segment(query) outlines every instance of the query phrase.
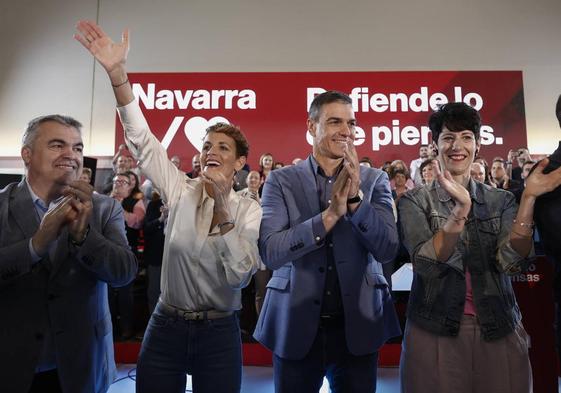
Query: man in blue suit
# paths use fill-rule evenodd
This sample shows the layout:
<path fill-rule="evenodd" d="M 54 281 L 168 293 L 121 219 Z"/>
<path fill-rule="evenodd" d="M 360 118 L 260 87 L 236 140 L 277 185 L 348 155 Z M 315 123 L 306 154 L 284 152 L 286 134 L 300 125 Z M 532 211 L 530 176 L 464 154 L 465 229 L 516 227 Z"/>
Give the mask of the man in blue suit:
<path fill-rule="evenodd" d="M 80 130 L 81 124 L 69 116 L 51 115 L 32 120 L 24 134 L 21 155 L 26 167 L 26 178 L 19 183 L 13 183 L 0 191 L 0 309 L 3 313 L 0 328 L 0 350 L 3 359 L 0 369 L 0 391 L 4 393 L 20 392 L 68 392 L 97 393 L 106 391 L 116 375 L 113 353 L 111 320 L 107 299 L 107 283 L 117 286 L 127 284 L 135 277 L 137 261 L 127 245 L 122 208 L 116 201 L 108 197 L 93 194 L 93 189 L 88 183 L 78 180 L 83 167 L 83 145 Z"/>
<path fill-rule="evenodd" d="M 271 172 L 265 184 L 262 197 L 263 215 L 260 233 L 260 251 L 263 261 L 273 272 L 254 336 L 259 341 L 274 352 L 274 375 L 276 392 L 318 392 L 325 375 L 333 392 L 375 392 L 378 349 L 389 338 L 401 333 L 381 264 L 393 260 L 399 243 L 392 207 L 392 198 L 387 175 L 379 170 L 360 166 L 353 143 L 356 123 L 350 98 L 341 92 L 329 91 L 316 96 L 310 107 L 307 125 L 313 140 L 313 154 L 296 165 Z"/>

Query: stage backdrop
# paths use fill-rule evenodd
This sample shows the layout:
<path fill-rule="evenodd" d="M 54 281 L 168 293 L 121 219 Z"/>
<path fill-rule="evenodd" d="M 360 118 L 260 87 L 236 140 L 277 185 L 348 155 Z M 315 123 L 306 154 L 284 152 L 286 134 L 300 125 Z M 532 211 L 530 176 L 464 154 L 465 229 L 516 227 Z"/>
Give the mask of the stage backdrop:
<path fill-rule="evenodd" d="M 311 141 L 306 129 L 307 110 L 314 96 L 326 90 L 339 90 L 351 96 L 359 127 L 355 143 L 360 157 L 369 156 L 378 167 L 385 161 L 401 158 L 408 162 L 418 156 L 418 145 L 430 142 L 430 133 L 426 123 L 430 113 L 441 104 L 454 101 L 463 101 L 480 110 L 482 117 L 482 155 L 489 160 L 498 155 L 506 157 L 508 149 L 527 145 L 522 76 L 522 71 L 451 71 L 409 72 L 337 72 L 237 73 L 130 73 L 134 92 L 153 132 L 167 149 L 169 156 L 178 155 L 183 159 L 183 170 L 189 171 L 191 157 L 201 148 L 205 128 L 216 121 L 227 121 L 240 127 L 248 138 L 250 145 L 249 163 L 255 169 L 261 153 L 272 153 L 276 161 L 291 162 L 294 157 L 305 158 L 311 151 Z M 116 147 L 123 142 L 122 129 L 117 119 Z"/>

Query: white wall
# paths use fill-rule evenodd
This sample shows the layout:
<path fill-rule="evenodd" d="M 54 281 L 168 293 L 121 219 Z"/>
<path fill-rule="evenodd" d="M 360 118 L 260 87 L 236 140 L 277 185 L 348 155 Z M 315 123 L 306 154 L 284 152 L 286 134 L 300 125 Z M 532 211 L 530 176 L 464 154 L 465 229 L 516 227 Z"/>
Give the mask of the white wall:
<path fill-rule="evenodd" d="M 20 135 L 25 125 L 34 116 L 56 112 L 70 114 L 84 123 L 85 154 L 96 156 L 111 156 L 114 152 L 114 101 L 105 74 L 72 37 L 77 19 L 96 19 L 115 40 L 125 26 L 131 28 L 131 48 L 128 65 L 131 72 L 296 71 L 454 70 L 523 70 L 529 149 L 537 153 L 552 153 L 561 135 L 554 113 L 554 104 L 561 91 L 561 22 L 561 0 L 358 0 L 352 1 L 318 0 L 299 1 L 247 0 L 33 0 L 0 0 L 0 170 L 6 171 L 19 166 Z"/>

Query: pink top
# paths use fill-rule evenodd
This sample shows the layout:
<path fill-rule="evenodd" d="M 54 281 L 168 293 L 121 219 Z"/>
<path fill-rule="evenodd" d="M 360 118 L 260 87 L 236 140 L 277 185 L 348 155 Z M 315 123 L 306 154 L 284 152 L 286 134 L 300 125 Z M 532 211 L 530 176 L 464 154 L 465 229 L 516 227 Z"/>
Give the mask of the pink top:
<path fill-rule="evenodd" d="M 465 315 L 469 315 L 476 316 L 476 312 L 475 307 L 473 301 L 473 296 L 471 280 L 471 275 L 466 265 L 465 277 L 466 283 L 466 294 L 464 308 L 464 313 Z"/>
<path fill-rule="evenodd" d="M 142 200 L 138 200 L 138 202 L 133 206 L 133 212 L 128 212 L 123 210 L 125 220 L 127 224 L 130 228 L 137 229 L 142 229 L 143 223 L 145 217 L 146 211 Z"/>

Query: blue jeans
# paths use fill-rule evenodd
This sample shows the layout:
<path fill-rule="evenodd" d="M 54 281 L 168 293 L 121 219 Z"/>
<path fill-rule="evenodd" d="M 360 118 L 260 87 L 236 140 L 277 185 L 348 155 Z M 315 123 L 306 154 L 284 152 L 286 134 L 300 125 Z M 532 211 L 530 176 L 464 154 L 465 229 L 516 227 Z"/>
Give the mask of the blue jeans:
<path fill-rule="evenodd" d="M 236 314 L 225 318 L 193 321 L 170 315 L 158 303 L 150 319 L 141 348 L 137 369 L 136 393 L 164 392 L 169 393 L 184 393 L 186 386 L 186 374 L 191 374 L 194 393 L 239 393 L 241 386 L 242 360 L 239 322 Z"/>
<path fill-rule="evenodd" d="M 275 389 L 275 393 L 305 393 L 318 392 L 322 385 L 324 376 L 327 376 L 332 393 L 371 393 L 376 391 L 377 369 L 378 351 L 368 355 L 356 356 L 350 353 L 347 348 L 345 336 L 344 319 L 335 321 L 322 321 L 312 347 L 305 357 L 297 360 L 285 359 L 275 355 L 273 359 Z"/>

